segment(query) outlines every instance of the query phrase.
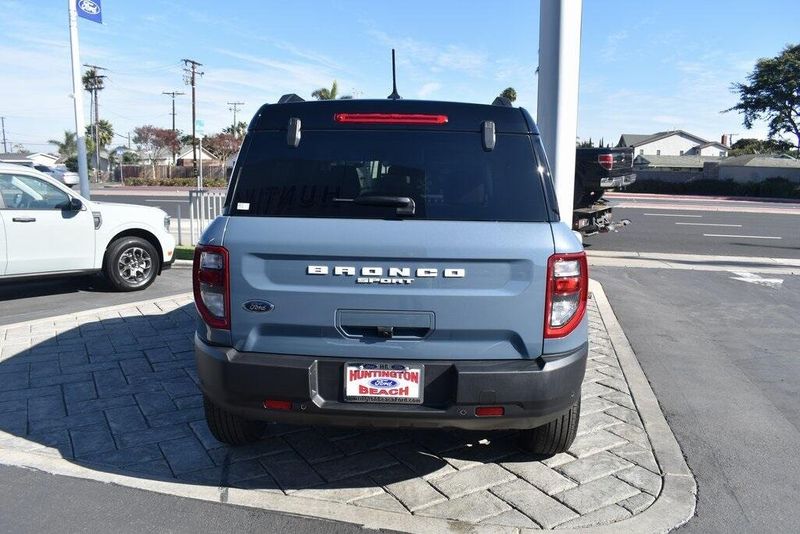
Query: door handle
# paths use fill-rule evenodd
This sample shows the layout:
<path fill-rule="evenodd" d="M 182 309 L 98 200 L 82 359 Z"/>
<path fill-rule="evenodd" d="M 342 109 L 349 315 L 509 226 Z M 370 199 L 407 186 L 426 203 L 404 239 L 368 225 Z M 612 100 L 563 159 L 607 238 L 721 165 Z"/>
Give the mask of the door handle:
<path fill-rule="evenodd" d="M 34 222 L 36 221 L 36 218 L 32 217 L 13 217 L 12 220 L 14 222 L 19 222 L 23 223 Z"/>

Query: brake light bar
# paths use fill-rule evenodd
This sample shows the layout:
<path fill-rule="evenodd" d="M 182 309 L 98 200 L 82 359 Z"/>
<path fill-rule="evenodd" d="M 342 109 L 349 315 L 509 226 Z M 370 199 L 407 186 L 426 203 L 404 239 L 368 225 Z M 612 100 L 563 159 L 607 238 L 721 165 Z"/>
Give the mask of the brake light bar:
<path fill-rule="evenodd" d="M 448 116 L 439 114 L 399 113 L 337 113 L 333 116 L 335 121 L 341 123 L 372 124 L 429 124 L 433 125 L 446 124 L 448 121 Z"/>
<path fill-rule="evenodd" d="M 614 158 L 613 154 L 599 154 L 598 157 L 598 162 L 603 169 L 607 170 L 613 170 Z"/>

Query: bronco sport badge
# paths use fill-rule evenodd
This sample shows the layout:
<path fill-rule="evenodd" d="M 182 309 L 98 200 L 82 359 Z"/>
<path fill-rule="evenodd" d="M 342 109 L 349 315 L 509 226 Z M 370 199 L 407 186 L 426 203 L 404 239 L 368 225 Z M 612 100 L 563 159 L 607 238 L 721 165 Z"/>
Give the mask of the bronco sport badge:
<path fill-rule="evenodd" d="M 408 267 L 391 267 L 385 270 L 381 267 L 362 267 L 359 272 L 354 266 L 334 266 L 332 269 L 323 265 L 307 265 L 307 275 L 328 275 L 352 277 L 357 277 L 355 283 L 360 284 L 410 285 L 416 280 L 412 276 L 412 269 Z M 413 272 L 417 278 L 435 278 L 440 276 L 440 270 L 435 268 L 418 268 Z M 445 278 L 465 278 L 465 268 L 447 268 L 441 270 L 441 276 Z"/>

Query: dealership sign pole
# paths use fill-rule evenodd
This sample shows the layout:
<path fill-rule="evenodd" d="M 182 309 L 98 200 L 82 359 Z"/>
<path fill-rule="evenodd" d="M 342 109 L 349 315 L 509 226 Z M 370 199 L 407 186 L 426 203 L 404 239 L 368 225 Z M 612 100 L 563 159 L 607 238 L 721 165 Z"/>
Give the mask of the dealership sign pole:
<path fill-rule="evenodd" d="M 571 227 L 573 210 L 574 194 L 577 121 L 582 7 L 582 0 L 541 0 L 539 34 L 539 61 L 537 121 L 552 170 L 560 212 L 561 220 Z"/>
<path fill-rule="evenodd" d="M 100 0 L 67 0 L 68 5 L 73 89 L 73 96 L 77 147 L 78 170 L 80 179 L 80 187 L 81 195 L 88 199 L 90 195 L 88 176 L 87 155 L 85 133 L 85 127 L 83 107 L 83 91 L 81 75 L 77 20 L 78 16 L 101 24 L 102 20 Z"/>

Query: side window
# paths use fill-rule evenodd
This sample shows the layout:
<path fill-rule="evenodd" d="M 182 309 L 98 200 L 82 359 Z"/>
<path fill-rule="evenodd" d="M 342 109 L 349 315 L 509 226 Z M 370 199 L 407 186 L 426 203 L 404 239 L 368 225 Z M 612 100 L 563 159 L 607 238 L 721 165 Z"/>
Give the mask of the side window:
<path fill-rule="evenodd" d="M 41 210 L 63 209 L 69 202 L 69 195 L 53 185 L 35 177 L 19 175 L 0 174 L 0 209 L 18 209 Z"/>

